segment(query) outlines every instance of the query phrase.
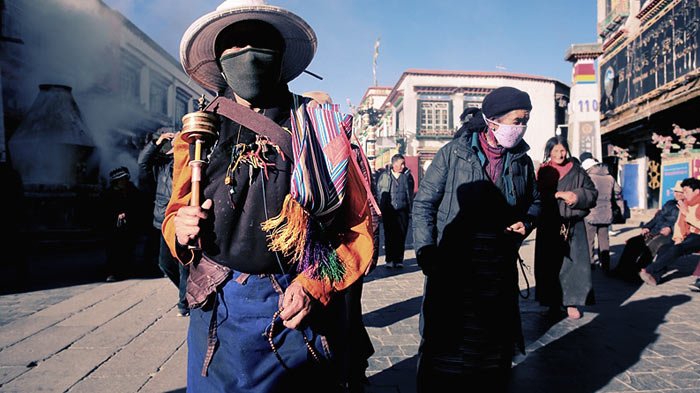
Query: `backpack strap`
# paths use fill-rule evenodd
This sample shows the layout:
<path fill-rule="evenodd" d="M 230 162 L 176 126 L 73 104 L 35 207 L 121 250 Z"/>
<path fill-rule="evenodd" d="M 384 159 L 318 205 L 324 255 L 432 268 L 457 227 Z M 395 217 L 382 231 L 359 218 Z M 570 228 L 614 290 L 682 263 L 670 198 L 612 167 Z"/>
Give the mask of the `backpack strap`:
<path fill-rule="evenodd" d="M 214 113 L 225 117 L 258 134 L 266 136 L 270 138 L 272 142 L 279 146 L 283 153 L 288 157 L 293 157 L 292 152 L 291 138 L 289 138 L 289 133 L 271 119 L 224 96 L 218 96 L 209 104 L 204 109 L 204 111 Z"/>

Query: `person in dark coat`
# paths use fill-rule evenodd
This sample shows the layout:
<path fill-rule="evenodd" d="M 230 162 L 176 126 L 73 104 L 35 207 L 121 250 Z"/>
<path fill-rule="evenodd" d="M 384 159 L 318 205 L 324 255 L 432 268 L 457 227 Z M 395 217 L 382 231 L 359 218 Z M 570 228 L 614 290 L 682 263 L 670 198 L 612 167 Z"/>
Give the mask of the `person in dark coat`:
<path fill-rule="evenodd" d="M 155 183 L 155 193 L 152 225 L 157 231 L 159 239 L 159 249 L 158 264 L 160 269 L 173 283 L 178 289 L 179 293 L 177 305 L 178 309 L 178 316 L 189 316 L 189 311 L 186 298 L 186 292 L 188 273 L 188 268 L 180 263 L 172 256 L 164 239 L 161 234 L 161 229 L 166 209 L 172 193 L 173 158 L 172 140 L 176 134 L 168 130 L 162 131 L 157 138 L 147 143 L 139 154 L 138 163 L 141 174 L 141 179 L 151 184 Z"/>
<path fill-rule="evenodd" d="M 667 244 L 660 248 L 656 257 L 652 263 L 640 270 L 639 275 L 644 282 L 650 285 L 655 286 L 661 282 L 663 274 L 668 271 L 670 265 L 676 262 L 680 257 L 700 251 L 700 180 L 695 178 L 686 178 L 681 183 L 684 196 L 683 200 L 678 201 L 679 214 L 674 226 L 672 237 L 673 243 Z"/>
<path fill-rule="evenodd" d="M 524 351 L 520 320 L 518 294 L 517 252 L 524 238 L 532 229 L 539 214 L 539 195 L 536 188 L 533 162 L 527 154 L 529 147 L 523 139 L 532 106 L 528 94 L 512 87 L 501 87 L 491 92 L 483 101 L 483 115 L 484 127 L 475 132 L 466 132 L 439 149 L 421 182 L 413 206 L 413 232 L 418 264 L 426 276 L 420 322 L 421 343 L 419 349 L 417 392 L 440 391 L 467 391 L 473 388 L 494 392 L 504 391 L 508 386 L 512 357 L 516 347 Z"/>
<path fill-rule="evenodd" d="M 672 243 L 673 228 L 679 213 L 678 202 L 684 200 L 683 190 L 681 186 L 682 181 L 677 181 L 672 189 L 674 198 L 664 203 L 661 209 L 657 211 L 653 218 L 648 222 L 641 226 L 641 234 L 628 239 L 618 262 L 612 272 L 614 276 L 633 281 L 640 280 L 638 272 L 649 264 L 657 254 L 661 247 Z"/>
<path fill-rule="evenodd" d="M 408 232 L 409 218 L 413 201 L 414 180 L 410 171 L 405 165 L 405 157 L 400 154 L 395 154 L 391 160 L 391 167 L 378 176 L 376 188 L 377 199 L 381 210 L 385 243 L 385 259 L 387 267 L 403 267 L 406 237 Z"/>
<path fill-rule="evenodd" d="M 589 245 L 589 253 L 591 257 L 591 267 L 598 265 L 606 272 L 610 270 L 609 229 L 613 219 L 613 211 L 612 204 L 615 203 L 615 196 L 620 194 L 621 190 L 614 179 L 610 174 L 607 167 L 591 156 L 587 157 L 583 156 L 591 153 L 583 153 L 581 156 L 581 167 L 587 172 L 594 184 L 598 193 L 598 197 L 595 205 L 584 219 L 586 228 Z M 598 241 L 598 260 L 596 264 L 594 260 L 595 243 L 596 237 Z"/>
<path fill-rule="evenodd" d="M 584 219 L 595 205 L 598 195 L 595 185 L 589 176 L 578 164 L 570 158 L 570 151 L 566 139 L 560 136 L 549 138 L 545 146 L 544 162 L 538 170 L 537 181 L 542 200 L 542 212 L 538 225 L 535 250 L 535 264 L 536 298 L 543 305 L 549 307 L 550 314 L 557 316 L 561 306 L 565 306 L 569 319 L 579 319 L 582 315 L 579 307 L 584 306 L 592 288 L 589 248 Z"/>
<path fill-rule="evenodd" d="M 145 216 L 144 206 L 146 206 L 144 197 L 134 184 L 130 180 L 130 171 L 124 166 L 113 169 L 109 174 L 110 178 L 110 186 L 100 195 L 100 203 L 102 207 L 102 225 L 106 249 L 107 282 L 113 282 L 124 278 L 134 261 L 134 254 L 137 243 L 139 231 Z"/>

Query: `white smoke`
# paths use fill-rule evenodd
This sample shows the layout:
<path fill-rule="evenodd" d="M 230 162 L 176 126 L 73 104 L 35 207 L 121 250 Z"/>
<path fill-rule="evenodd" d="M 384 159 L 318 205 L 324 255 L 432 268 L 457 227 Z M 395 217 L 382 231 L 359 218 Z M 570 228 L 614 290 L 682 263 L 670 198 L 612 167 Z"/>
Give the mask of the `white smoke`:
<path fill-rule="evenodd" d="M 104 178 L 111 168 L 124 165 L 133 172 L 137 171 L 136 158 L 137 149 L 134 142 L 144 137 L 133 132 L 142 114 L 122 102 L 119 89 L 121 40 L 125 26 L 118 15 L 98 0 L 44 0 L 40 2 L 24 1 L 20 12 L 25 65 L 21 103 L 28 109 L 38 93 L 38 84 L 61 84 L 71 86 L 77 103 L 100 154 L 100 173 Z M 133 1 L 120 0 L 124 7 Z"/>

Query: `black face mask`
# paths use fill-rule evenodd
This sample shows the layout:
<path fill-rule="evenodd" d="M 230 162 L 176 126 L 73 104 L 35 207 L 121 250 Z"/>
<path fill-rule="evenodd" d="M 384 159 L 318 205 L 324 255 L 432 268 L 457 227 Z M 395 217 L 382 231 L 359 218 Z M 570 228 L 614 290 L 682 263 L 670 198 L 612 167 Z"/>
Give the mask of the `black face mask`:
<path fill-rule="evenodd" d="M 240 51 L 224 55 L 220 59 L 222 73 L 227 83 L 236 94 L 252 104 L 267 101 L 276 90 L 280 83 L 281 75 L 281 56 L 280 52 L 268 49 L 247 48 Z"/>

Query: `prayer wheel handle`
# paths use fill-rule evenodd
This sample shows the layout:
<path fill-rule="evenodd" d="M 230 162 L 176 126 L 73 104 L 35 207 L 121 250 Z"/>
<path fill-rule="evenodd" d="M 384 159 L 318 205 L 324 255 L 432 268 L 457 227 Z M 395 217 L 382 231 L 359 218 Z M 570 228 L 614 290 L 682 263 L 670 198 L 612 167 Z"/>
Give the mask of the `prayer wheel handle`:
<path fill-rule="evenodd" d="M 203 156 L 205 149 L 209 147 L 218 137 L 217 127 L 218 125 L 218 119 L 216 115 L 203 111 L 206 101 L 203 95 L 199 98 L 199 110 L 184 115 L 182 119 L 182 130 L 180 134 L 181 139 L 194 147 L 194 153 L 190 148 L 190 158 L 189 165 L 191 169 L 191 191 L 190 206 L 201 206 L 201 184 L 203 169 L 206 164 Z M 199 246 L 192 246 L 191 244 L 190 248 L 199 249 Z M 197 242 L 199 245 L 199 238 Z"/>

